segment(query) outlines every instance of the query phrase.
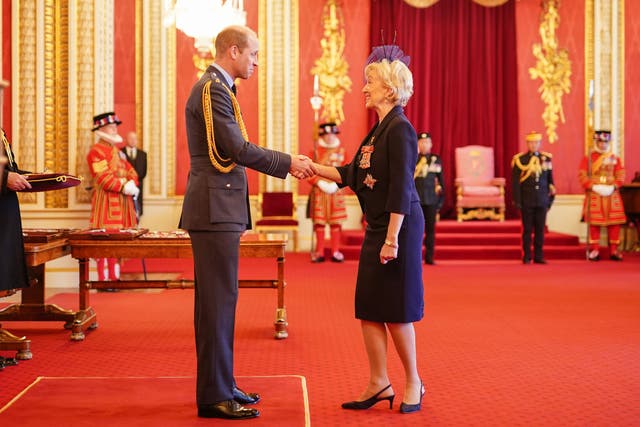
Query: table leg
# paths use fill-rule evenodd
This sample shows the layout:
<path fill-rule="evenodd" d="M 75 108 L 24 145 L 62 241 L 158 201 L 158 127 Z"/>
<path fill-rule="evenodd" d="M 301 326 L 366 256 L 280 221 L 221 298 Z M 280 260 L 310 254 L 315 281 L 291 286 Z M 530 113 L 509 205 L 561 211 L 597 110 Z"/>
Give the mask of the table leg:
<path fill-rule="evenodd" d="M 17 350 L 16 359 L 22 360 L 28 360 L 32 358 L 32 354 L 30 350 L 30 340 L 25 337 L 19 337 L 0 327 L 0 350 Z"/>
<path fill-rule="evenodd" d="M 88 329 L 94 329 L 98 327 L 97 318 L 96 313 L 90 305 L 90 296 L 89 292 L 90 288 L 89 277 L 89 259 L 79 259 L 79 309 L 73 322 L 72 331 L 70 339 L 74 341 L 79 341 L 84 340 L 85 336 L 84 331 Z"/>
<path fill-rule="evenodd" d="M 284 339 L 288 337 L 287 325 L 288 326 L 286 313 L 286 309 L 284 305 L 284 289 L 285 285 L 284 276 L 284 257 L 278 257 L 277 262 L 277 298 L 278 300 L 276 312 L 275 331 L 275 339 Z"/>
<path fill-rule="evenodd" d="M 75 317 L 75 312 L 64 309 L 54 304 L 45 304 L 45 264 L 28 267 L 29 273 L 31 280 L 29 287 L 21 289 L 21 304 L 13 304 L 0 311 L 0 320 L 11 321 L 65 321 L 65 329 L 70 329 Z"/>

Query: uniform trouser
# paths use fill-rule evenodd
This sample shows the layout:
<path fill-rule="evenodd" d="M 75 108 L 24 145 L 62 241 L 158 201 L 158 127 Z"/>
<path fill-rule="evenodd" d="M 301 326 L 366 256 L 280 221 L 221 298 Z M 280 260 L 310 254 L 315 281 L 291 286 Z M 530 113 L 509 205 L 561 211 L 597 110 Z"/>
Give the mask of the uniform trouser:
<path fill-rule="evenodd" d="M 425 252 L 424 258 L 426 262 L 427 261 L 432 262 L 434 258 L 435 232 L 437 209 L 437 205 L 421 205 L 421 206 L 425 220 L 425 236 L 424 240 Z"/>
<path fill-rule="evenodd" d="M 235 382 L 233 375 L 233 358 L 235 315 L 238 293 L 238 269 L 240 232 L 221 232 L 189 231 L 192 244 L 195 274 L 195 290 L 194 319 L 197 360 L 197 379 L 196 400 L 198 405 L 213 404 L 233 398 L 232 392 Z"/>
<path fill-rule="evenodd" d="M 620 242 L 620 238 L 621 224 L 615 224 L 613 225 L 604 226 L 607 228 L 608 242 L 610 249 L 611 253 L 617 253 L 617 247 Z M 598 225 L 590 225 L 589 230 L 589 250 L 595 250 L 599 248 L 600 234 L 602 226 Z"/>
<path fill-rule="evenodd" d="M 534 260 L 541 260 L 544 258 L 543 254 L 544 234 L 547 210 L 546 207 L 538 206 L 531 207 L 527 206 L 523 206 L 521 210 L 523 230 L 522 236 L 523 252 L 523 257 L 526 259 L 531 259 L 532 231 L 534 235 L 533 243 L 534 251 Z"/>

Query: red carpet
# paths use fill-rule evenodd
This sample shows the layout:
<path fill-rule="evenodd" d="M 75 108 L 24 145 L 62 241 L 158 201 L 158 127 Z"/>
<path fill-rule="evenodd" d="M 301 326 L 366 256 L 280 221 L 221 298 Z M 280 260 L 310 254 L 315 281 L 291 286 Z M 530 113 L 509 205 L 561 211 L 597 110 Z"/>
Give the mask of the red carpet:
<path fill-rule="evenodd" d="M 640 411 L 640 255 L 627 254 L 624 262 L 553 261 L 547 265 L 523 265 L 518 261 L 441 261 L 425 268 L 425 318 L 416 325 L 420 371 L 427 389 L 422 411 L 404 416 L 397 409 L 403 394 L 404 378 L 397 354 L 389 342 L 389 373 L 396 395 L 393 411 L 381 404 L 365 412 L 342 411 L 339 403 L 356 398 L 366 385 L 368 370 L 358 322 L 353 317 L 353 296 L 357 262 L 310 264 L 308 254 L 287 254 L 285 302 L 289 320 L 289 339 L 273 340 L 276 294 L 272 289 L 241 289 L 236 326 L 236 375 L 244 377 L 240 385 L 254 377 L 280 375 L 302 375 L 307 381 L 311 426 L 347 426 L 639 426 Z M 146 291 L 92 294 L 92 303 L 98 315 L 99 328 L 89 332 L 84 342 L 71 342 L 61 322 L 2 322 L 12 333 L 32 339 L 33 359 L 0 371 L 0 407 L 4 406 L 39 377 L 194 377 L 195 361 L 192 324 L 193 290 Z M 281 409 L 270 406 L 275 396 L 269 386 L 249 390 L 272 396 L 257 405 L 266 419 Z M 173 411 L 195 414 L 194 389 L 190 389 L 185 400 L 173 400 Z M 49 301 L 66 308 L 77 308 L 76 294 L 58 294 Z M 28 413 L 19 415 L 0 413 L 0 425 L 18 425 Z M 68 425 L 77 425 L 83 417 L 65 411 Z M 258 263 L 243 266 L 243 275 L 262 268 Z M 43 420 L 41 426 L 54 425 Z"/>
<path fill-rule="evenodd" d="M 69 425 L 70 414 L 73 414 L 73 426 L 169 426 L 173 427 L 211 425 L 212 420 L 198 419 L 194 411 L 193 393 L 195 378 L 148 378 L 142 377 L 120 378 L 61 378 L 39 377 L 28 389 L 0 411 L 2 418 L 20 420 L 19 425 L 25 427 Z M 263 402 L 258 405 L 262 415 L 251 422 L 251 426 L 308 426 L 308 402 L 304 378 L 291 376 L 237 378 L 245 389 L 260 389 Z"/>

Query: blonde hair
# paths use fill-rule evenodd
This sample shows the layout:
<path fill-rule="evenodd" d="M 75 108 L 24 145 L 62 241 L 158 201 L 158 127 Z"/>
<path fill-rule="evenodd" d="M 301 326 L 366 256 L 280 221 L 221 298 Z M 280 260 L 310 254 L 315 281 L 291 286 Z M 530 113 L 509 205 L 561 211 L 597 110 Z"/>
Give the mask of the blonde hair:
<path fill-rule="evenodd" d="M 365 76 L 369 71 L 374 70 L 380 78 L 385 86 L 389 87 L 393 91 L 393 95 L 390 100 L 396 105 L 405 106 L 413 94 L 413 79 L 412 74 L 408 67 L 402 62 L 398 60 L 390 62 L 386 59 L 382 59 L 381 61 L 369 63 L 364 70 Z"/>

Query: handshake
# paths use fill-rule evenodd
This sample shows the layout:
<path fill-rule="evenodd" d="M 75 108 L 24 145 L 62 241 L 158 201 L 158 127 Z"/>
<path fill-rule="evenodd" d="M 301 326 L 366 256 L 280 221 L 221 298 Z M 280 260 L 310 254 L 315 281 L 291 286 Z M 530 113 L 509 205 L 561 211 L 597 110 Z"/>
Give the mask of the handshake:
<path fill-rule="evenodd" d="M 291 155 L 291 164 L 289 172 L 290 174 L 299 179 L 304 179 L 309 178 L 315 176 L 318 172 L 317 165 L 308 157 L 304 155 Z"/>
<path fill-rule="evenodd" d="M 136 201 L 140 192 L 139 188 L 136 186 L 134 181 L 132 180 L 128 180 L 123 187 L 122 191 L 124 195 L 133 196 L 134 201 L 135 199 Z"/>

